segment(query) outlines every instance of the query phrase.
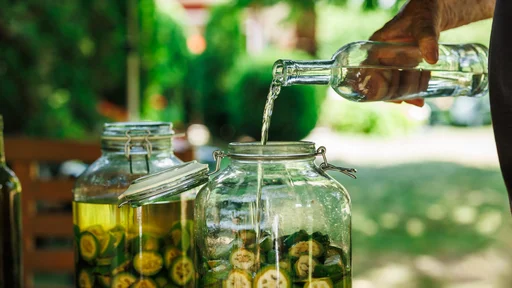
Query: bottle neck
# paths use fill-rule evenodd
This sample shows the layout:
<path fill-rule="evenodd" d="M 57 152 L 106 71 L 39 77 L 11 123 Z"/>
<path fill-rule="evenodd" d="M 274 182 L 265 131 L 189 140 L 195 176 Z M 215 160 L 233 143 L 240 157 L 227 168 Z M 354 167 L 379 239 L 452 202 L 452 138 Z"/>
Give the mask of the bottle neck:
<path fill-rule="evenodd" d="M 309 85 L 328 85 L 331 79 L 332 71 L 334 64 L 334 60 L 297 61 L 289 60 L 279 60 L 275 62 L 273 69 L 273 74 L 274 78 L 281 82 L 283 86 L 287 86 L 300 84 Z"/>

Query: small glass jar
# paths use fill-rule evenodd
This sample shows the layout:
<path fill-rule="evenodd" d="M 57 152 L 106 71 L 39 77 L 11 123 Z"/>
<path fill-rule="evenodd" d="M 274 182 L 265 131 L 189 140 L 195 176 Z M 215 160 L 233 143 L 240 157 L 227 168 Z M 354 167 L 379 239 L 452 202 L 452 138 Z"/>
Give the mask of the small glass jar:
<path fill-rule="evenodd" d="M 272 287 L 286 288 L 297 287 L 351 287 L 351 207 L 349 195 L 344 187 L 324 172 L 331 169 L 340 171 L 354 178 L 354 169 L 338 168 L 327 163 L 324 147 L 315 150 L 315 144 L 310 142 L 270 142 L 265 145 L 257 143 L 231 143 L 226 155 L 231 161 L 230 165 L 222 171 L 200 190 L 196 198 L 195 213 L 197 256 L 196 268 L 200 274 L 196 287 L 251 287 L 255 288 Z M 324 162 L 318 166 L 313 162 L 318 155 L 324 156 Z"/>
<path fill-rule="evenodd" d="M 142 285 L 149 281 L 143 280 L 150 275 L 156 277 L 154 255 L 162 252 L 164 238 L 183 220 L 193 220 L 193 200 L 196 194 L 185 194 L 153 205 L 134 208 L 127 206 L 118 208 L 118 196 L 127 190 L 132 181 L 145 175 L 158 172 L 183 163 L 172 152 L 172 138 L 174 134 L 171 123 L 153 122 L 141 122 L 139 123 L 115 123 L 105 124 L 101 142 L 102 156 L 90 166 L 77 180 L 73 192 L 73 218 L 76 243 L 75 258 L 77 287 L 125 287 L 126 283 Z M 163 275 L 164 280 L 169 278 Z"/>
<path fill-rule="evenodd" d="M 171 219 L 173 214 L 180 211 L 179 208 L 188 209 L 188 205 L 184 206 L 164 207 L 171 208 L 168 215 L 162 214 L 161 223 L 168 232 L 160 235 L 156 234 L 151 230 L 147 230 L 148 224 L 156 221 L 152 218 L 144 217 L 144 211 L 151 211 L 160 205 L 166 205 L 170 203 L 188 202 L 191 195 L 195 195 L 199 187 L 205 184 L 208 180 L 208 165 L 202 164 L 193 161 L 142 177 L 132 182 L 131 186 L 119 197 L 121 207 L 125 204 L 131 204 L 122 209 L 128 209 L 130 214 L 138 215 L 135 221 L 128 223 L 128 231 L 136 231 L 135 236 L 131 242 L 133 259 L 132 268 L 126 271 L 120 283 L 134 285 L 128 287 L 194 287 L 197 278 L 194 266 L 194 222 L 189 216 L 189 211 L 182 211 L 180 220 Z M 140 275 L 142 279 L 136 280 L 136 275 Z M 155 215 L 145 214 L 150 217 Z"/>

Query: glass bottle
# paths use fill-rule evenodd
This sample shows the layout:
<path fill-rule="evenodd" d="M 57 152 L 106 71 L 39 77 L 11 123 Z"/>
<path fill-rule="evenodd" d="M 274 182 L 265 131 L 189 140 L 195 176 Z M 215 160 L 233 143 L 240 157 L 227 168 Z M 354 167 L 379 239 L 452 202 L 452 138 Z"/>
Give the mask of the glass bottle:
<path fill-rule="evenodd" d="M 161 241 L 170 231 L 176 221 L 183 219 L 193 220 L 193 200 L 196 195 L 187 195 L 153 205 L 139 207 L 135 209 L 128 206 L 118 208 L 118 196 L 124 192 L 135 179 L 173 167 L 182 163 L 172 152 L 172 138 L 174 134 L 171 123 L 155 122 L 131 123 L 106 123 L 101 139 L 102 156 L 96 161 L 77 179 L 73 192 L 73 213 L 75 237 L 76 241 L 75 260 L 77 287 L 124 287 L 120 283 L 145 284 L 149 285 L 144 278 L 154 273 L 154 253 L 160 253 Z"/>
<path fill-rule="evenodd" d="M 352 264 L 351 249 L 351 207 L 349 194 L 343 186 L 324 172 L 332 168 L 353 177 L 355 170 L 335 167 L 327 163 L 324 147 L 315 150 L 315 144 L 310 142 L 268 142 L 265 146 L 258 143 L 233 143 L 229 145 L 228 152 L 225 156 L 231 160 L 230 164 L 201 189 L 196 198 L 195 215 L 197 255 L 196 268 L 199 274 L 197 287 L 251 287 L 255 288 L 274 287 L 282 288 L 301 287 L 351 287 Z M 318 155 L 324 156 L 324 162 L 319 167 L 313 162 Z"/>
<path fill-rule="evenodd" d="M 0 288 L 19 288 L 23 287 L 22 270 L 22 254 L 21 219 L 21 186 L 19 181 L 15 174 L 7 166 L 4 153 L 3 130 L 3 118 L 0 114 Z"/>
<path fill-rule="evenodd" d="M 295 61 L 289 60 L 279 60 L 275 62 L 273 69 L 274 79 L 283 86 L 287 86 L 299 84 L 309 84 L 330 85 L 336 93 L 349 100 L 359 102 L 382 101 L 455 96 L 482 96 L 488 92 L 488 69 L 487 64 L 488 50 L 485 46 L 478 44 L 465 44 L 459 45 L 439 44 L 439 61 L 435 64 L 430 64 L 424 61 L 417 46 L 412 43 L 397 43 L 362 41 L 348 44 L 339 49 L 330 60 Z"/>

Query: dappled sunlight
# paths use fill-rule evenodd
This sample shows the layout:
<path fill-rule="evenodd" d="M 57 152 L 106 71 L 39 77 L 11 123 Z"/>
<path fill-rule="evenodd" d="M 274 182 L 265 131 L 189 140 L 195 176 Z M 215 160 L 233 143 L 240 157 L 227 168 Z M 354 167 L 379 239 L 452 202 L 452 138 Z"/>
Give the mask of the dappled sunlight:
<path fill-rule="evenodd" d="M 333 174 L 348 190 L 352 197 L 353 217 L 354 288 L 377 287 L 403 288 L 416 287 L 464 287 L 470 283 L 479 283 L 478 287 L 509 288 L 505 283 L 511 283 L 512 279 L 510 272 L 512 260 L 512 221 L 509 210 L 506 191 L 498 168 L 487 169 L 475 168 L 454 163 L 430 162 L 415 162 L 378 168 L 371 166 L 358 166 L 358 180 L 351 181 L 337 175 Z"/>

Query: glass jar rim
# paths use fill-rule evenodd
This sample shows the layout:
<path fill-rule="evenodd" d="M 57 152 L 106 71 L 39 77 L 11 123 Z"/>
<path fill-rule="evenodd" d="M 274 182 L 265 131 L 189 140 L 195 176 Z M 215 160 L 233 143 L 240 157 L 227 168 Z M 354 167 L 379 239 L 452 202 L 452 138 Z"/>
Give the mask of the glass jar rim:
<path fill-rule="evenodd" d="M 129 138 L 135 139 L 140 138 L 147 138 L 151 139 L 162 138 L 164 139 L 169 138 L 175 135 L 173 128 L 173 124 L 170 122 L 158 122 L 143 121 L 139 122 L 121 122 L 105 123 L 103 131 L 101 138 L 105 140 L 125 140 Z"/>
<path fill-rule="evenodd" d="M 234 142 L 229 144 L 227 156 L 232 159 L 249 160 L 289 160 L 315 157 L 317 154 L 314 142 L 306 141 L 278 141 L 274 142 L 268 142 L 264 145 L 259 142 Z"/>

